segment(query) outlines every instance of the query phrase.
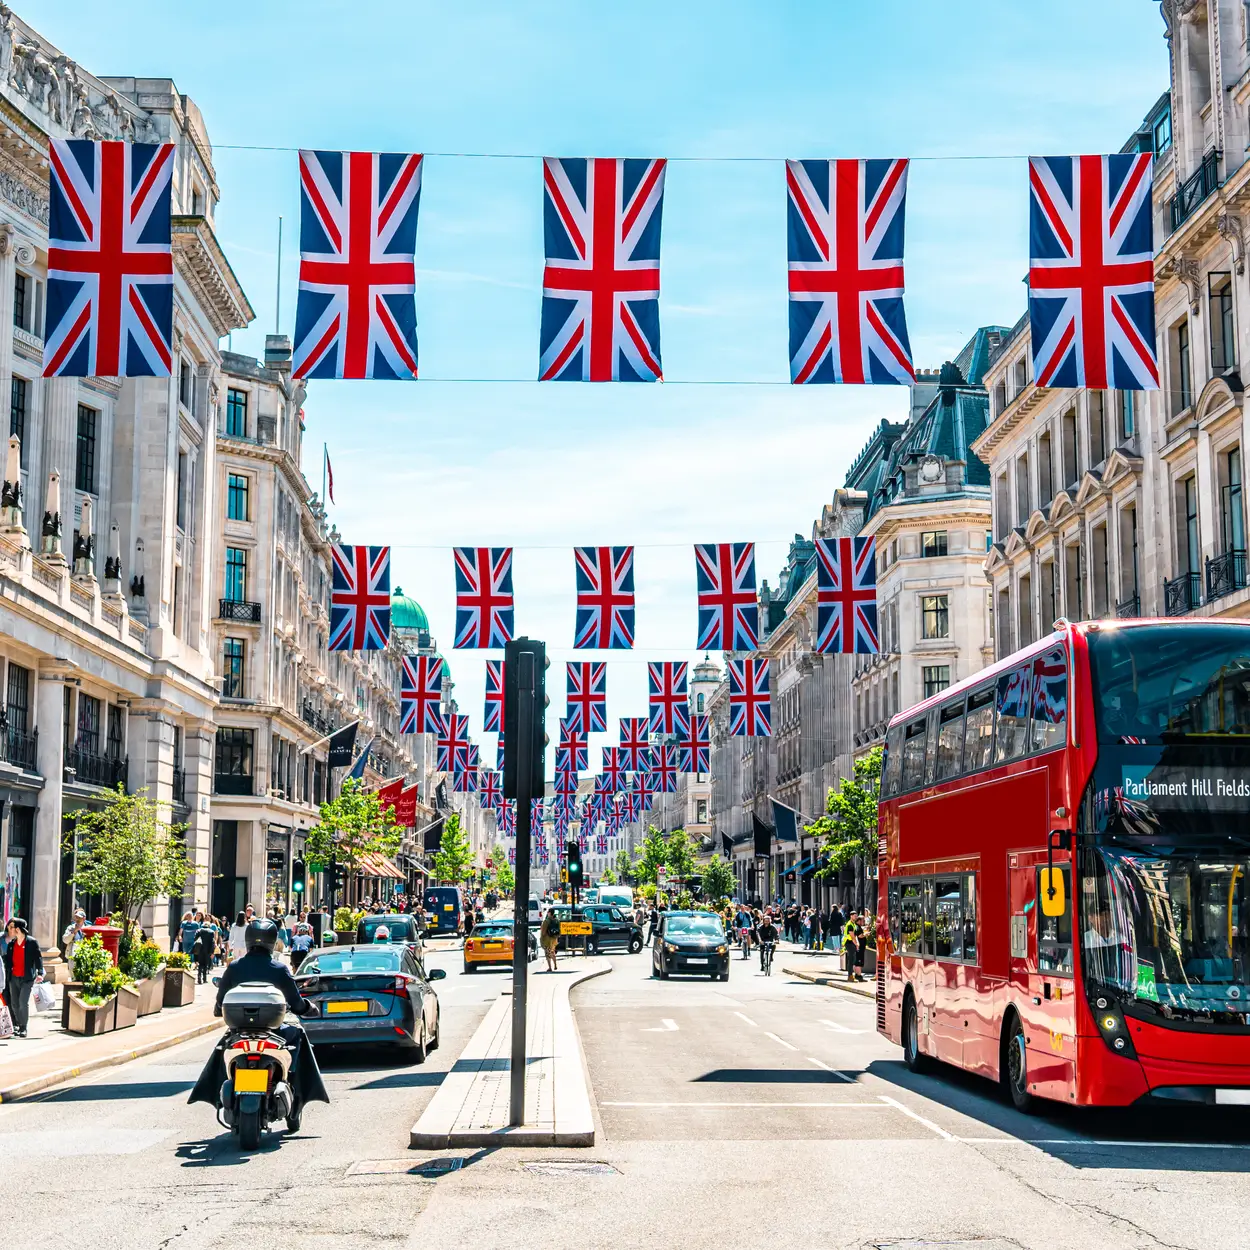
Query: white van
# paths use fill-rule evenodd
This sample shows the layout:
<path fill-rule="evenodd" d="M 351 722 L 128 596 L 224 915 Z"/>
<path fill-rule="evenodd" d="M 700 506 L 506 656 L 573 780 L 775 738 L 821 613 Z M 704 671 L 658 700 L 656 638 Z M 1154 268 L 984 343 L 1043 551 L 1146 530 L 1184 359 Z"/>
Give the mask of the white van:
<path fill-rule="evenodd" d="M 596 901 L 599 905 L 619 907 L 627 911 L 632 911 L 634 905 L 633 890 L 627 886 L 602 886 L 598 888 Z"/>

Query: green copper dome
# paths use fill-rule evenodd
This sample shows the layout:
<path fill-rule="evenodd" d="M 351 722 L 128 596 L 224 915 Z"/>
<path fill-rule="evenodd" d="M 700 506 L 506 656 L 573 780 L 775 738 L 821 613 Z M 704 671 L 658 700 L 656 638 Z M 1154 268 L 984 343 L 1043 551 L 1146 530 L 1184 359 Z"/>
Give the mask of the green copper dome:
<path fill-rule="evenodd" d="M 402 588 L 397 587 L 391 601 L 392 625 L 394 629 L 429 632 L 429 623 L 426 614 L 421 606 L 413 599 L 404 595 Z"/>

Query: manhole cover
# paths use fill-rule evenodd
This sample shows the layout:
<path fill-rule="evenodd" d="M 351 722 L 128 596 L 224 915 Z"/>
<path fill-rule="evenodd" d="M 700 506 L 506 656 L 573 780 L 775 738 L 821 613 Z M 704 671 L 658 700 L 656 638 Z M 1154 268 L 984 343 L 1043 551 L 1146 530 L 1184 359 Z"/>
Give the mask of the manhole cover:
<path fill-rule="evenodd" d="M 556 1176 L 579 1175 L 612 1175 L 619 1174 L 617 1169 L 605 1162 L 568 1160 L 566 1161 L 553 1160 L 528 1162 L 522 1164 L 523 1169 L 534 1174 Z"/>
<path fill-rule="evenodd" d="M 410 1158 L 374 1160 L 361 1160 L 354 1163 L 347 1169 L 346 1176 L 391 1175 L 411 1175 L 428 1179 L 432 1179 L 460 1169 L 465 1161 L 460 1157 L 447 1157 L 431 1159 L 414 1163 Z"/>

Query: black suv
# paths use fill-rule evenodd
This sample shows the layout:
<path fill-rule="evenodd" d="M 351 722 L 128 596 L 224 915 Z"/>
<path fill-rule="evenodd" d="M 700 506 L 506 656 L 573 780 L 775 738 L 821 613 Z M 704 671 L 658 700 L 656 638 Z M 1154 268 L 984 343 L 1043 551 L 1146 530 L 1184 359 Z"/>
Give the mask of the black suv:
<path fill-rule="evenodd" d="M 675 911 L 662 913 L 659 928 L 653 940 L 653 975 L 666 980 L 671 973 L 708 976 L 723 981 L 729 980 L 729 961 L 728 942 L 720 917 L 710 912 Z"/>
<path fill-rule="evenodd" d="M 593 904 L 572 906 L 556 904 L 554 910 L 559 921 L 586 920 L 591 922 L 594 931 L 584 939 L 587 952 L 593 954 L 612 946 L 626 947 L 631 954 L 639 952 L 644 944 L 643 932 L 633 919 L 631 914 L 617 906 Z M 568 949 L 569 938 L 561 935 L 559 949 Z M 579 948 L 583 940 L 573 937 L 573 949 Z"/>

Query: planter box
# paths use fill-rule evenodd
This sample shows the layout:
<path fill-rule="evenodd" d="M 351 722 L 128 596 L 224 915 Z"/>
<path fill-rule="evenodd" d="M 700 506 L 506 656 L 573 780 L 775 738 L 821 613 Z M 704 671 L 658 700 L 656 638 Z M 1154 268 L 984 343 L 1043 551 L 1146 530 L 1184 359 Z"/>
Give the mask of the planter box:
<path fill-rule="evenodd" d="M 97 1007 L 84 1003 L 77 991 L 67 992 L 66 1030 L 71 1033 L 87 1036 L 95 1036 L 114 1030 L 116 1025 L 117 996 L 110 997 Z"/>
<path fill-rule="evenodd" d="M 195 971 L 191 969 L 178 969 L 165 967 L 163 971 L 163 1005 L 167 1007 L 180 1007 L 190 1005 L 195 1001 Z"/>
<path fill-rule="evenodd" d="M 138 1015 L 142 1017 L 161 1011 L 164 1005 L 165 985 L 165 968 L 159 968 L 154 974 L 137 982 L 135 988 L 140 993 Z"/>
<path fill-rule="evenodd" d="M 340 931 L 336 930 L 334 934 L 335 945 L 340 946 L 353 944 L 356 939 L 356 928 Z"/>
<path fill-rule="evenodd" d="M 120 1029 L 134 1026 L 137 1021 L 141 996 L 137 988 L 133 986 L 124 986 L 119 989 L 116 999 L 116 1028 Z"/>
<path fill-rule="evenodd" d="M 82 994 L 82 982 L 71 981 L 66 984 L 63 995 L 61 1025 L 62 1029 L 69 1030 L 69 1025 L 71 1005 L 71 993 Z"/>

